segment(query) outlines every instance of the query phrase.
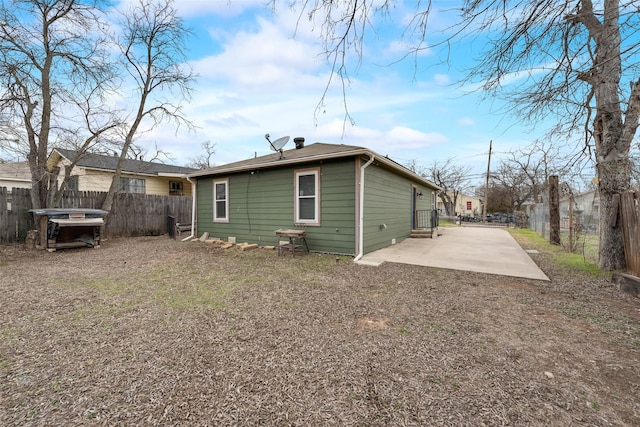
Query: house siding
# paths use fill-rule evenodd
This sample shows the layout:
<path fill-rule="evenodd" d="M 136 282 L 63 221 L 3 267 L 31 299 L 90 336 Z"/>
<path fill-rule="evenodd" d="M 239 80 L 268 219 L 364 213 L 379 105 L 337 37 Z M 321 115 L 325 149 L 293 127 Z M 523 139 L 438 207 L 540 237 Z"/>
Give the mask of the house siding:
<path fill-rule="evenodd" d="M 178 181 L 182 182 L 183 190 L 183 196 L 192 196 L 192 191 L 191 184 L 187 179 L 180 177 L 172 177 L 138 174 L 123 172 L 120 174 L 124 178 L 133 178 L 145 180 L 145 194 L 152 195 L 170 195 L 170 181 Z M 110 187 L 114 172 L 110 171 L 104 171 L 87 168 L 80 166 L 75 166 L 72 171 L 72 176 L 78 176 L 78 191 L 90 191 L 107 192 Z M 70 162 L 63 158 L 56 156 L 57 163 L 61 168 L 58 178 L 58 185 L 61 185 L 64 178 L 65 168 L 69 166 Z"/>
<path fill-rule="evenodd" d="M 364 227 L 364 244 L 363 253 L 368 253 L 402 241 L 411 235 L 413 223 L 413 210 L 432 210 L 433 190 L 409 179 L 398 175 L 389 170 L 379 166 L 374 163 L 365 169 Z M 417 192 L 422 192 L 422 198 L 416 200 L 415 207 L 413 201 L 413 190 L 414 186 Z"/>
<path fill-rule="evenodd" d="M 319 168 L 320 174 L 320 226 L 304 226 L 307 231 L 307 243 L 312 251 L 327 252 L 354 255 L 355 248 L 355 161 L 351 159 L 318 163 L 308 163 L 280 169 L 264 169 L 252 172 L 244 172 L 198 179 L 197 196 L 198 234 L 208 232 L 211 236 L 226 240 L 230 237 L 235 237 L 236 242 L 246 242 L 264 245 L 278 245 L 278 238 L 273 234 L 276 229 L 304 228 L 294 224 L 295 182 L 295 170 Z M 229 223 L 213 223 L 213 180 L 229 179 Z"/>
<path fill-rule="evenodd" d="M 364 178 L 365 185 L 363 226 L 364 238 L 364 254 L 391 245 L 394 238 L 397 244 L 409 236 L 411 229 L 411 182 L 378 166 L 374 163 L 365 169 Z"/>
<path fill-rule="evenodd" d="M 161 177 L 138 175 L 126 173 L 122 173 L 122 178 L 128 178 L 143 179 L 145 182 L 145 194 L 152 195 L 170 195 L 170 181 L 179 181 L 183 182 L 183 196 L 192 196 L 191 185 L 186 179 L 167 177 Z M 87 170 L 80 167 L 74 167 L 73 175 L 78 175 L 78 191 L 99 191 L 104 192 L 108 191 L 113 177 L 113 173 Z M 59 183 L 63 180 L 61 176 Z"/>

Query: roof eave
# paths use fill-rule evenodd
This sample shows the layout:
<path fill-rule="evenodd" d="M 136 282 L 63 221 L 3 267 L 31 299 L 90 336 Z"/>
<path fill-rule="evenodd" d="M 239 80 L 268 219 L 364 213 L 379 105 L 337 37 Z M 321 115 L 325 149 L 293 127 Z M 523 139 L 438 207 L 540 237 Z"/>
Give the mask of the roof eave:
<path fill-rule="evenodd" d="M 208 169 L 185 175 L 189 178 L 194 178 L 219 175 L 242 172 L 260 169 L 265 169 L 298 164 L 314 161 L 325 160 L 364 155 L 372 157 L 395 170 L 412 178 L 436 190 L 442 191 L 442 188 L 407 169 L 386 157 L 365 148 L 358 148 L 358 149 L 335 153 L 329 153 L 291 159 L 284 158 L 279 160 L 271 160 L 263 162 L 226 168 L 222 166 Z"/>
<path fill-rule="evenodd" d="M 186 178 L 188 174 L 182 173 L 161 172 L 158 172 L 157 176 L 162 177 L 184 178 Z"/>
<path fill-rule="evenodd" d="M 358 149 L 336 153 L 321 154 L 299 158 L 290 159 L 284 158 L 276 161 L 271 160 L 260 163 L 257 163 L 226 168 L 221 166 L 200 171 L 186 175 L 190 178 L 193 178 L 248 171 L 259 169 L 265 169 L 297 164 L 313 161 L 333 159 L 348 157 L 365 154 L 373 155 L 369 150 L 363 149 Z"/>

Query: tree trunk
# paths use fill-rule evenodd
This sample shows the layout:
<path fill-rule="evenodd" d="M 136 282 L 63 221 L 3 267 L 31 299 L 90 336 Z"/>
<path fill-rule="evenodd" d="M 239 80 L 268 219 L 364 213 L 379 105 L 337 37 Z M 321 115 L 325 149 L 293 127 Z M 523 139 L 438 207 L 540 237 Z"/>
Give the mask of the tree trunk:
<path fill-rule="evenodd" d="M 599 187 L 600 205 L 600 218 L 599 267 L 607 271 L 626 270 L 626 261 L 624 251 L 624 238 L 620 218 L 619 202 L 621 194 L 629 190 L 630 161 L 626 159 L 601 161 L 597 164 L 600 183 Z"/>

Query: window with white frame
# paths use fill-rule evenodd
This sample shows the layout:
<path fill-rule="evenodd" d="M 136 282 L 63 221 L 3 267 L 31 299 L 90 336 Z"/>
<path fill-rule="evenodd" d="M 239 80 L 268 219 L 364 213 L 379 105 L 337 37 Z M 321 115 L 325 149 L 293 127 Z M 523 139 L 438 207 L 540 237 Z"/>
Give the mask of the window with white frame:
<path fill-rule="evenodd" d="M 320 203 L 319 196 L 319 169 L 311 169 L 309 170 L 301 170 L 295 172 L 295 223 L 309 225 L 320 225 L 319 210 Z"/>
<path fill-rule="evenodd" d="M 145 194 L 145 180 L 138 178 L 131 178 L 121 177 L 120 179 L 118 192 L 131 193 Z"/>
<path fill-rule="evenodd" d="M 228 180 L 221 180 L 219 181 L 214 181 L 213 185 L 214 189 L 213 218 L 214 222 L 229 222 L 228 207 L 229 198 L 228 189 Z"/>
<path fill-rule="evenodd" d="M 170 181 L 169 184 L 169 194 L 172 195 L 177 195 L 182 196 L 183 194 L 183 182 L 179 181 Z"/>

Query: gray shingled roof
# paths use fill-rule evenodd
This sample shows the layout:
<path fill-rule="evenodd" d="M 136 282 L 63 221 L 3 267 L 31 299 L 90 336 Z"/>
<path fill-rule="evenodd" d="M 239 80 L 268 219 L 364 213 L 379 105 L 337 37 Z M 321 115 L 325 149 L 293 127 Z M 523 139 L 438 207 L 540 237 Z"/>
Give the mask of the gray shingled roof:
<path fill-rule="evenodd" d="M 3 178 L 11 180 L 20 181 L 31 182 L 31 174 L 28 162 L 24 161 L 25 162 L 5 163 L 0 163 L 0 178 Z"/>
<path fill-rule="evenodd" d="M 348 157 L 369 152 L 370 151 L 362 147 L 321 143 L 314 143 L 299 149 L 283 150 L 282 156 L 277 152 L 236 162 L 210 168 L 198 171 L 189 176 L 203 176 L 254 169 L 260 169 L 277 167 L 292 164 L 296 164 L 316 160 L 335 158 Z"/>
<path fill-rule="evenodd" d="M 441 189 L 437 185 L 419 176 L 407 168 L 385 156 L 380 155 L 364 147 L 321 143 L 317 142 L 299 149 L 292 149 L 283 151 L 282 156 L 277 152 L 271 154 L 197 171 L 188 176 L 193 177 L 201 177 L 261 169 L 273 168 L 301 164 L 307 162 L 358 156 L 363 155 L 369 158 L 374 157 L 376 161 L 384 164 L 402 175 L 410 176 L 414 179 L 422 182 L 436 189 Z"/>
<path fill-rule="evenodd" d="M 122 171 L 128 173 L 152 175 L 169 174 L 188 174 L 198 170 L 197 169 L 138 160 L 126 159 Z M 86 168 L 113 171 L 117 168 L 118 156 L 112 156 L 90 153 L 85 153 L 78 161 L 75 165 Z M 72 161 L 77 155 L 77 151 L 58 148 L 54 149 L 68 160 Z"/>

